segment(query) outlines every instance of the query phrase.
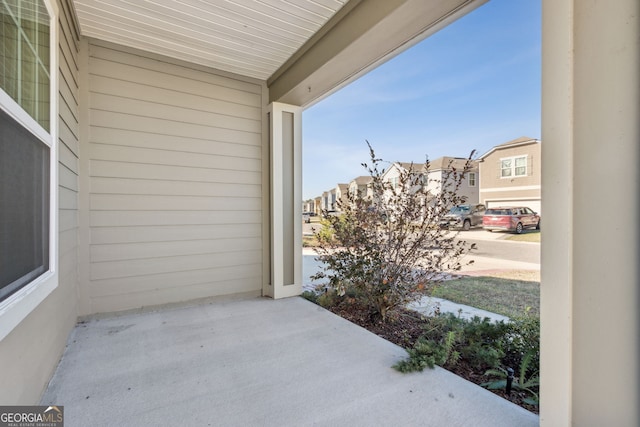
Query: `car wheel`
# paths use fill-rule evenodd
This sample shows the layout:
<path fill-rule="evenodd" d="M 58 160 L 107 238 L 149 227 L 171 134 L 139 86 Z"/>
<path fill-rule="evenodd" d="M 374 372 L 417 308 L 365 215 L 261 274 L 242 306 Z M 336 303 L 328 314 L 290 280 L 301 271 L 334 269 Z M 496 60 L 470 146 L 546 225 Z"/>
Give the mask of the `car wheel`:
<path fill-rule="evenodd" d="M 536 226 L 536 230 L 540 230 L 540 222 L 539 220 Z"/>
<path fill-rule="evenodd" d="M 471 226 L 470 222 L 469 220 L 465 220 L 463 224 L 463 230 L 465 231 L 469 231 L 469 230 Z"/>
<path fill-rule="evenodd" d="M 521 234 L 523 230 L 523 226 L 522 223 L 518 223 L 515 230 L 516 234 Z"/>

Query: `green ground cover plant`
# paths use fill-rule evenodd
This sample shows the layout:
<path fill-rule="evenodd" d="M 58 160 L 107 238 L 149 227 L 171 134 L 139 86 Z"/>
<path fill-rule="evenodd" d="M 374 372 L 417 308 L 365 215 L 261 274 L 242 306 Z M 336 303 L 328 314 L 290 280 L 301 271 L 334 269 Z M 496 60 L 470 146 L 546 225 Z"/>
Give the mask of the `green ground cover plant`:
<path fill-rule="evenodd" d="M 407 358 L 397 363 L 394 368 L 404 373 L 418 371 L 438 365 L 457 373 L 491 390 L 500 392 L 504 397 L 514 398 L 522 405 L 530 409 L 538 406 L 539 380 L 539 319 L 529 316 L 523 316 L 508 322 L 493 322 L 487 318 L 464 319 L 452 313 L 445 313 L 424 319 L 423 332 L 412 347 L 407 349 Z M 506 392 L 508 369 L 512 369 L 515 374 L 510 393 Z"/>

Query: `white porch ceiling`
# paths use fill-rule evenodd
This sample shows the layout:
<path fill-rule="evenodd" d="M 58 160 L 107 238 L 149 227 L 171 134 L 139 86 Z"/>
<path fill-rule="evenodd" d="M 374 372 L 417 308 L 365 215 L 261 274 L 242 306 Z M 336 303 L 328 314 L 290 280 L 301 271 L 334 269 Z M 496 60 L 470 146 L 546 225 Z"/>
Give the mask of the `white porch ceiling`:
<path fill-rule="evenodd" d="M 341 9 L 348 0 L 88 0 L 73 0 L 83 35 L 140 49 L 238 74 L 265 80 L 277 70 L 337 12 Z"/>

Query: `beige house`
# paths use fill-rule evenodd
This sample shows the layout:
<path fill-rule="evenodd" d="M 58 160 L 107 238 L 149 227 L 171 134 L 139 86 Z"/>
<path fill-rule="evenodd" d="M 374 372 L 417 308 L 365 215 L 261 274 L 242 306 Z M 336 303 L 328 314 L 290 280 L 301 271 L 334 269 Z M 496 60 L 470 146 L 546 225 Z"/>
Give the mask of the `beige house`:
<path fill-rule="evenodd" d="M 331 211 L 335 209 L 335 203 L 336 199 L 335 188 L 323 192 L 322 198 L 321 209 L 323 211 Z"/>
<path fill-rule="evenodd" d="M 336 185 L 335 192 L 335 201 L 333 206 L 336 211 L 341 211 L 340 204 L 344 204 L 348 202 L 349 184 L 341 183 Z"/>
<path fill-rule="evenodd" d="M 302 208 L 303 212 L 307 212 L 311 213 L 318 214 L 321 212 L 321 197 L 317 197 L 315 198 L 309 199 L 303 202 L 303 206 Z"/>
<path fill-rule="evenodd" d="M 370 186 L 370 185 L 373 180 L 372 176 L 360 176 L 353 179 L 349 184 L 348 192 L 354 197 L 360 197 L 365 198 L 370 197 L 372 192 Z"/>
<path fill-rule="evenodd" d="M 480 202 L 488 207 L 507 206 L 526 206 L 539 213 L 541 212 L 541 145 L 539 140 L 526 137 L 521 137 L 494 147 L 479 158 L 480 182 Z"/>
<path fill-rule="evenodd" d="M 484 0 L 349 0 L 280 2 L 276 0 L 107 2 L 92 0 L 23 0 L 0 3 L 3 31 L 0 89 L 0 182 L 21 183 L 2 187 L 0 250 L 0 402 L 5 405 L 37 403 L 62 354 L 68 335 L 80 316 L 228 295 L 287 297 L 301 293 L 301 111 L 482 4 Z M 640 134 L 640 3 L 636 0 L 604 1 L 543 0 L 542 136 L 544 140 L 542 181 L 545 209 L 545 236 L 542 246 L 542 294 L 541 425 L 638 425 L 640 339 L 638 258 L 637 209 L 616 210 L 618 227 L 591 227 L 602 220 L 601 206 L 639 206 L 640 192 L 637 163 Z M 614 158 L 616 172 L 604 180 L 596 172 L 605 158 Z"/>

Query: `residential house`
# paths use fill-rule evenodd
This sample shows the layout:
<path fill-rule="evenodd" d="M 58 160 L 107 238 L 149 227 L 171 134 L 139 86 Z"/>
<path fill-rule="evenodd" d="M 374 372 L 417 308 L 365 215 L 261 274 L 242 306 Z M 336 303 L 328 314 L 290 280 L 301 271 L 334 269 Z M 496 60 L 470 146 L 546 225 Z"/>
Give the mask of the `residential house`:
<path fill-rule="evenodd" d="M 478 172 L 477 161 L 470 161 L 467 165 L 469 159 L 445 156 L 429 161 L 428 172 L 424 179 L 424 183 L 431 194 L 439 194 L 442 190 L 444 186 L 451 185 L 453 181 L 453 172 L 458 171 L 463 172 L 467 167 L 467 171 L 456 193 L 465 199 L 465 203 L 473 204 L 477 204 L 479 199 Z M 426 164 L 418 163 L 395 162 L 382 174 L 382 180 L 390 182 L 394 189 L 398 183 L 401 173 L 410 170 L 422 173 L 426 171 Z"/>
<path fill-rule="evenodd" d="M 354 197 L 362 198 L 366 198 L 371 196 L 372 192 L 370 185 L 373 180 L 372 176 L 366 175 L 368 176 L 360 176 L 353 179 L 349 184 L 348 192 Z"/>
<path fill-rule="evenodd" d="M 316 211 L 315 199 L 310 199 L 303 202 L 302 212 L 311 212 L 315 213 Z"/>
<path fill-rule="evenodd" d="M 539 140 L 527 137 L 521 137 L 500 145 L 495 146 L 479 158 L 480 180 L 480 202 L 488 207 L 505 206 L 526 206 L 539 213 L 541 212 L 541 145 Z"/>
<path fill-rule="evenodd" d="M 312 200 L 314 200 L 314 213 L 317 215 L 321 215 L 322 211 L 322 197 L 316 197 Z"/>
<path fill-rule="evenodd" d="M 323 192 L 323 205 L 322 203 L 323 208 L 322 209 L 326 211 L 332 211 L 336 210 L 336 188 L 333 188 Z"/>
<path fill-rule="evenodd" d="M 349 184 L 337 184 L 335 190 L 334 210 L 338 211 L 342 210 L 341 207 L 346 203 L 348 203 L 348 196 Z"/>
<path fill-rule="evenodd" d="M 331 198 L 331 190 L 329 190 L 323 192 L 321 198 L 321 209 L 322 211 L 326 211 L 331 210 L 332 203 Z"/>
<path fill-rule="evenodd" d="M 81 316 L 225 295 L 295 296 L 301 292 L 301 196 L 301 112 L 305 109 L 482 4 L 485 0 L 339 0 L 323 2 L 237 1 L 195 1 L 103 2 L 95 0 L 23 0 L 0 3 L 3 31 L 0 88 L 1 206 L 0 231 L 0 401 L 4 404 L 36 404 L 63 352 L 68 333 Z M 637 260 L 640 255 L 639 236 L 628 227 L 592 227 L 601 221 L 601 207 L 638 206 L 640 197 L 637 162 L 640 73 L 640 3 L 636 0 L 604 1 L 542 0 L 542 137 L 544 141 L 542 179 L 545 210 L 541 290 L 542 298 L 541 425 L 638 425 L 640 359 Z M 616 224 L 637 224 L 638 209 L 616 209 Z M 615 172 L 604 179 L 597 172 L 604 158 L 615 159 Z"/>
<path fill-rule="evenodd" d="M 454 171 L 460 173 L 466 170 L 464 178 L 463 178 L 457 191 L 457 195 L 464 198 L 466 204 L 477 204 L 479 199 L 478 170 L 478 162 L 474 160 L 470 160 L 465 158 L 445 156 L 429 161 L 429 170 L 427 187 L 434 194 L 438 194 L 442 191 L 443 185 L 447 185 L 453 183 Z"/>
<path fill-rule="evenodd" d="M 423 173 L 424 164 L 420 163 L 402 162 L 393 162 L 389 167 L 385 169 L 381 176 L 381 180 L 384 182 L 389 182 L 392 188 L 394 189 L 398 186 L 401 174 L 410 170 L 419 173 Z"/>

